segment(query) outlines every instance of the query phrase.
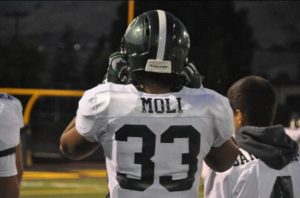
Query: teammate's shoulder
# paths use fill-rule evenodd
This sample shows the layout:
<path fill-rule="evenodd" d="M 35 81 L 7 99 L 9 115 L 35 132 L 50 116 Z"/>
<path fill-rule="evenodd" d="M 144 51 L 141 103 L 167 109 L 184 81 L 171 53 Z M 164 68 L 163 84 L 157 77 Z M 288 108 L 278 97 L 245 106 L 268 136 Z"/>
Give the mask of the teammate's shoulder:
<path fill-rule="evenodd" d="M 7 93 L 0 93 L 0 100 L 11 101 L 20 101 L 18 99 L 11 95 Z"/>
<path fill-rule="evenodd" d="M 19 99 L 9 94 L 5 93 L 0 93 L 0 112 L 1 120 L 0 118 L 1 124 L 2 125 L 12 126 L 11 125 L 22 127 L 23 125 L 23 117 L 22 113 L 23 109 L 22 105 Z"/>
<path fill-rule="evenodd" d="M 0 101 L 4 102 L 5 103 L 10 103 L 12 105 L 22 109 L 22 107 L 21 103 L 19 99 L 7 93 L 0 93 Z"/>

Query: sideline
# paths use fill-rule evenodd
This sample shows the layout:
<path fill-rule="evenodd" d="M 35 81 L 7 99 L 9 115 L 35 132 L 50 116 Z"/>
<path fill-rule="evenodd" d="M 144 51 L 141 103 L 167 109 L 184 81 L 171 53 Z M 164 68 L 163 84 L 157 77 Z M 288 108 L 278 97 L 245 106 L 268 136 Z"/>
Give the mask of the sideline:
<path fill-rule="evenodd" d="M 106 170 L 105 170 L 86 169 L 82 170 L 74 170 L 66 172 L 43 171 L 24 171 L 23 180 L 27 180 L 54 179 L 69 179 L 88 178 L 106 178 L 107 176 Z"/>

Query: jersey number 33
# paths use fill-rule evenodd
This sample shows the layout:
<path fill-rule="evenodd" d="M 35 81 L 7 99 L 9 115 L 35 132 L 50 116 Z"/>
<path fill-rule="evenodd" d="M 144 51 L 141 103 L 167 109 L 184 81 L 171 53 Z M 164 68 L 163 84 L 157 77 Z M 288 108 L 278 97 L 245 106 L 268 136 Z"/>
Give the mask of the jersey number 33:
<path fill-rule="evenodd" d="M 141 177 L 138 179 L 130 178 L 124 173 L 117 172 L 117 180 L 122 188 L 138 191 L 144 191 L 152 185 L 154 181 L 154 172 L 155 164 L 151 159 L 157 151 L 155 152 L 156 136 L 147 126 L 143 125 L 123 125 L 115 134 L 115 140 L 120 141 L 127 142 L 129 137 L 136 137 L 142 139 L 142 151 L 134 153 L 134 163 L 141 165 Z M 197 170 L 198 161 L 197 157 L 200 151 L 200 141 L 201 135 L 194 127 L 187 125 L 183 126 L 171 126 L 165 131 L 161 134 L 160 139 L 160 144 L 173 143 L 176 138 L 186 138 L 188 142 L 189 153 L 182 153 L 181 158 L 182 156 L 181 163 L 184 165 L 188 165 L 187 176 L 186 178 L 173 180 L 171 176 L 159 176 L 159 180 L 160 184 L 170 192 L 179 191 L 189 190 L 193 185 L 195 178 L 195 174 Z M 180 152 L 180 150 L 174 149 L 174 152 Z"/>

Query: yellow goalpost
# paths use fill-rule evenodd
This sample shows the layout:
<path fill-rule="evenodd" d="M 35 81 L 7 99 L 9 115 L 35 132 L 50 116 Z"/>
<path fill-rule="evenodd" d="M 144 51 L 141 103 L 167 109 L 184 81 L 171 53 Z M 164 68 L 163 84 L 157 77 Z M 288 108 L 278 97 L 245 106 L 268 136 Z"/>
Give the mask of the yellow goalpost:
<path fill-rule="evenodd" d="M 45 96 L 64 97 L 81 97 L 83 93 L 83 90 L 69 90 L 49 89 L 32 89 L 12 88 L 0 88 L 0 92 L 7 93 L 14 95 L 20 95 L 31 96 L 24 109 L 24 123 L 25 125 L 29 124 L 31 112 L 34 105 L 39 98 Z"/>
<path fill-rule="evenodd" d="M 134 14 L 135 4 L 134 0 L 128 0 L 128 21 L 127 22 L 129 26 L 130 22 L 134 19 Z"/>

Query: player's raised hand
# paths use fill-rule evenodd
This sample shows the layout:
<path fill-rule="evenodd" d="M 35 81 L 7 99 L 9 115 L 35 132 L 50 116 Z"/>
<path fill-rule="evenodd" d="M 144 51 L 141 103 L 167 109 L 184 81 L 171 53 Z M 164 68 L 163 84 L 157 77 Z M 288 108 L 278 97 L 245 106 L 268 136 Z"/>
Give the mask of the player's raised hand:
<path fill-rule="evenodd" d="M 200 88 L 202 86 L 201 77 L 201 76 L 197 69 L 193 63 L 189 62 L 189 63 L 185 65 L 183 70 L 182 73 L 183 77 L 184 75 L 185 81 L 185 86 L 189 87 L 190 88 Z"/>
<path fill-rule="evenodd" d="M 112 82 L 118 84 L 126 84 L 127 82 L 127 71 L 128 65 L 127 56 L 125 53 L 119 52 L 118 51 L 113 53 L 109 56 L 109 64 L 107 70 L 106 76 L 104 81 L 108 82 Z"/>

